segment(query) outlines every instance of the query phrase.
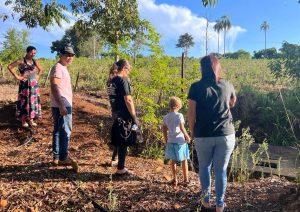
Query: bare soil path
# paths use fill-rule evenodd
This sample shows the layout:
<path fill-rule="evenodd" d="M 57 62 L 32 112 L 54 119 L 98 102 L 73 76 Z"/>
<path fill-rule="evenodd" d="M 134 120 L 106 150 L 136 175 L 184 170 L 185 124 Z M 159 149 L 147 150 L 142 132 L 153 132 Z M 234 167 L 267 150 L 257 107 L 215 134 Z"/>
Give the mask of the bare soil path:
<path fill-rule="evenodd" d="M 134 171 L 133 175 L 122 177 L 114 176 L 115 168 L 109 166 L 111 151 L 107 145 L 111 122 L 111 116 L 105 95 L 100 98 L 85 94 L 75 94 L 74 99 L 73 126 L 72 138 L 70 145 L 70 155 L 79 162 L 80 170 L 77 174 L 68 168 L 52 167 L 51 143 L 52 123 L 49 105 L 49 90 L 42 90 L 43 118 L 38 121 L 38 126 L 33 131 L 33 139 L 25 145 L 21 145 L 31 136 L 32 131 L 25 130 L 19 127 L 19 123 L 14 120 L 14 104 L 7 101 L 1 101 L 0 108 L 0 199 L 7 201 L 7 205 L 0 207 L 0 211 L 97 211 L 92 203 L 92 200 L 107 210 L 124 211 L 196 211 L 200 209 L 199 201 L 200 189 L 197 173 L 191 173 L 191 178 L 196 184 L 189 187 L 178 186 L 175 190 L 168 182 L 171 175 L 170 168 L 162 162 L 133 156 L 134 148 L 130 152 L 126 162 L 128 168 Z M 300 198 L 296 194 L 296 183 L 274 176 L 263 179 L 259 179 L 243 184 L 229 182 L 226 197 L 227 211 L 300 211 Z"/>

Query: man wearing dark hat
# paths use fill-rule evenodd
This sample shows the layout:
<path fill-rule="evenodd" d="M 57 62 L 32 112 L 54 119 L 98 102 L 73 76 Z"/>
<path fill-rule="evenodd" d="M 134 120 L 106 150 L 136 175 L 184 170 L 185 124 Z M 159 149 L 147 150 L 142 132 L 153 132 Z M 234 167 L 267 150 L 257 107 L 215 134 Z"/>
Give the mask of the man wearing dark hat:
<path fill-rule="evenodd" d="M 69 144 L 72 128 L 72 89 L 71 80 L 67 66 L 71 64 L 74 58 L 75 54 L 73 48 L 69 46 L 65 46 L 60 50 L 59 54 L 59 60 L 52 68 L 50 73 L 51 93 L 51 106 L 54 126 L 53 135 L 52 145 L 53 155 L 53 164 L 55 165 L 72 166 L 75 172 L 78 172 L 78 166 L 77 162 L 71 159 L 68 155 Z"/>

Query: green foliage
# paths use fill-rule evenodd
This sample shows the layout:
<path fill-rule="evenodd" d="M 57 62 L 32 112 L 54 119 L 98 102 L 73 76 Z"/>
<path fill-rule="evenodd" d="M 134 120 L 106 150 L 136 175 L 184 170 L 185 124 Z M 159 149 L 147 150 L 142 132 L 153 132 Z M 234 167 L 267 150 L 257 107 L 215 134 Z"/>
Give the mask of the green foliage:
<path fill-rule="evenodd" d="M 269 49 L 260 50 L 256 52 L 255 50 L 254 52 L 254 56 L 252 56 L 256 59 L 275 59 L 279 57 L 279 53 L 278 55 L 276 48 L 267 48 Z"/>
<path fill-rule="evenodd" d="M 137 32 L 142 32 L 144 28 L 144 22 L 140 19 L 136 0 L 119 0 L 121 1 L 109 0 L 96 1 L 90 0 L 72 0 L 71 5 L 72 9 L 75 14 L 86 14 L 81 18 L 77 22 L 80 27 L 82 31 L 90 31 L 94 30 L 100 35 L 109 43 L 110 43 L 115 51 L 115 54 L 118 55 L 119 41 L 128 41 L 128 38 L 132 39 L 136 36 Z"/>
<path fill-rule="evenodd" d="M 258 163 L 262 161 L 263 161 L 263 155 L 265 155 L 267 159 L 268 160 L 269 160 L 269 156 L 267 151 L 268 149 L 268 144 L 264 141 L 259 145 L 258 149 L 254 152 L 251 151 L 251 147 L 254 142 L 255 142 L 254 139 L 250 133 L 250 129 L 248 128 L 244 128 L 240 137 L 237 138 L 237 145 L 234 151 L 233 152 L 230 165 L 230 172 L 229 176 L 234 180 L 238 181 L 239 182 L 244 182 L 248 181 L 251 175 L 256 171 L 255 169 Z"/>
<path fill-rule="evenodd" d="M 163 159 L 164 157 L 164 150 L 162 146 L 159 146 L 156 142 L 156 144 L 150 146 L 146 148 L 144 148 L 144 149 L 140 155 L 141 157 L 155 159 Z"/>
<path fill-rule="evenodd" d="M 114 189 L 113 184 L 112 175 L 110 175 L 110 180 L 108 188 L 109 190 L 108 198 L 109 202 L 109 211 L 118 211 L 119 204 L 118 202 L 118 198 L 117 194 L 114 193 Z"/>
<path fill-rule="evenodd" d="M 92 34 L 96 34 L 91 31 L 89 32 L 85 32 L 81 31 L 79 27 L 77 22 L 73 27 L 65 31 L 65 35 L 63 36 L 61 40 L 57 40 L 53 42 L 52 41 L 51 52 L 56 52 L 58 53 L 60 49 L 64 46 L 69 45 L 73 46 L 75 52 L 77 57 L 81 57 L 81 56 L 94 58 L 95 57 L 93 56 L 98 57 L 102 46 L 99 36 L 94 35 Z M 95 54 L 94 56 L 94 52 L 95 50 Z"/>
<path fill-rule="evenodd" d="M 66 6 L 61 4 L 57 4 L 55 0 L 51 0 L 51 2 L 43 4 L 42 0 L 6 0 L 5 5 L 12 7 L 14 13 L 10 14 L 5 14 L 1 16 L 4 21 L 11 15 L 13 18 L 16 12 L 20 15 L 19 22 L 23 22 L 29 27 L 33 27 L 40 26 L 45 29 L 51 25 L 57 24 L 61 27 L 61 21 L 63 20 L 69 22 L 68 18 L 62 13 L 67 10 Z"/>
<path fill-rule="evenodd" d="M 192 47 L 193 47 L 195 43 L 194 43 L 192 35 L 191 35 L 187 33 L 186 33 L 182 35 L 181 34 L 178 40 L 178 43 L 176 45 L 177 48 L 183 48 L 184 50 L 185 55 L 187 58 L 188 50 Z"/>
<path fill-rule="evenodd" d="M 273 61 L 270 65 L 270 67 L 272 71 L 277 77 L 281 77 L 287 75 L 289 75 L 298 79 L 300 78 L 300 46 L 296 44 L 291 44 L 287 42 L 283 42 L 282 47 L 280 50 L 280 56 L 278 60 Z"/>
<path fill-rule="evenodd" d="M 3 62 L 8 63 L 12 62 L 24 56 L 26 52 L 26 48 L 29 44 L 28 38 L 29 34 L 26 30 L 18 31 L 16 29 L 12 28 L 7 31 L 5 36 L 4 37 L 5 39 L 3 43 L 3 49 L 0 53 L 0 58 Z"/>
<path fill-rule="evenodd" d="M 222 55 L 226 58 L 237 59 L 250 59 L 251 57 L 250 53 L 244 50 L 238 50 L 237 52 L 231 53 L 227 53 L 224 55 Z"/>

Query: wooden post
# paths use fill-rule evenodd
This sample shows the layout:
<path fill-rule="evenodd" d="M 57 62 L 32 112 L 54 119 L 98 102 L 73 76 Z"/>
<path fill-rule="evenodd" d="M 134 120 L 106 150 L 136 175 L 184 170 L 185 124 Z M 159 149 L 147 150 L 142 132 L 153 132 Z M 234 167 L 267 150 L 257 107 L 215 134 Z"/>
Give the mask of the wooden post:
<path fill-rule="evenodd" d="M 48 80 L 50 74 L 51 68 L 50 68 L 47 75 L 46 80 L 44 82 L 43 87 L 45 87 Z"/>
<path fill-rule="evenodd" d="M 76 80 L 74 89 L 74 93 L 77 89 L 78 82 L 79 78 L 80 72 L 79 70 L 76 78 Z"/>
<path fill-rule="evenodd" d="M 184 70 L 184 52 L 182 53 L 181 64 L 181 76 L 182 82 L 181 80 L 181 85 L 183 85 Z M 183 88 L 181 88 L 182 94 L 183 92 Z"/>
<path fill-rule="evenodd" d="M 1 77 L 4 78 L 4 70 L 2 64 L 0 64 L 0 67 Z"/>

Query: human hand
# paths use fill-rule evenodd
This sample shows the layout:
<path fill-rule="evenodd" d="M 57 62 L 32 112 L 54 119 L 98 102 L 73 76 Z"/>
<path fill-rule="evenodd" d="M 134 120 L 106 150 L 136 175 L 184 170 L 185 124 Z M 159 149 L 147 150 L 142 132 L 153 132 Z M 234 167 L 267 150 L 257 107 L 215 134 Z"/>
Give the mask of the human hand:
<path fill-rule="evenodd" d="M 187 134 L 185 137 L 186 142 L 189 144 L 191 140 L 191 139 Z"/>
<path fill-rule="evenodd" d="M 28 75 L 27 74 L 23 74 L 25 75 L 16 76 L 16 79 L 22 81 L 22 80 L 26 80 L 28 77 Z"/>
<path fill-rule="evenodd" d="M 67 108 L 63 106 L 59 108 L 60 112 L 60 115 L 63 116 L 67 115 L 68 113 L 67 109 L 65 109 Z"/>
<path fill-rule="evenodd" d="M 140 123 L 137 117 L 134 117 L 133 119 L 134 123 L 138 126 L 140 126 Z"/>

